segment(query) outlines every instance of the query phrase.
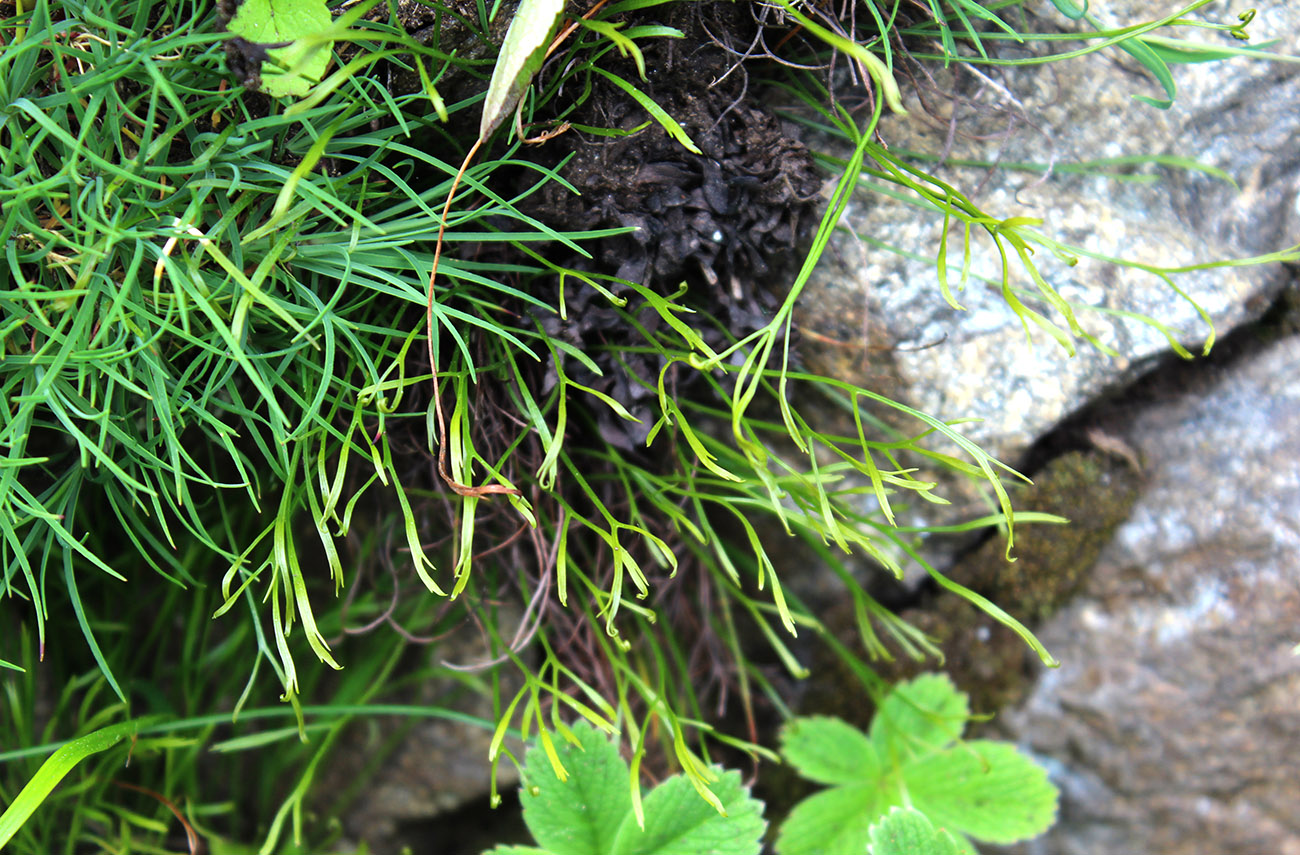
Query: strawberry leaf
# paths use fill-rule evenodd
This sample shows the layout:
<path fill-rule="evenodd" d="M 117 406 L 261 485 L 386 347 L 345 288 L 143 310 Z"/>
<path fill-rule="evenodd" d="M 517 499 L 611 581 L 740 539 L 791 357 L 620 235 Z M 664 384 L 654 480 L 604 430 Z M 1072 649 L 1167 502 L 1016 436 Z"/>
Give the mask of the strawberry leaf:
<path fill-rule="evenodd" d="M 936 829 L 925 815 L 914 809 L 894 807 L 890 813 L 870 828 L 868 855 L 960 855 L 962 848 L 953 836 L 941 829 Z"/>
<path fill-rule="evenodd" d="M 625 816 L 631 812 L 631 798 L 628 783 L 628 768 L 613 744 L 591 726 L 580 723 L 570 728 L 578 744 L 560 740 L 555 747 L 556 754 L 567 775 L 565 781 L 558 778 L 550 760 L 541 747 L 533 747 L 526 755 L 524 778 L 527 785 L 521 794 L 525 823 L 540 846 L 556 855 L 608 855 Z"/>
<path fill-rule="evenodd" d="M 638 827 L 632 814 L 626 818 L 610 855 L 758 855 L 766 823 L 762 817 L 763 804 L 750 797 L 737 771 L 723 773 L 710 789 L 723 805 L 726 814 L 721 814 L 700 797 L 689 780 L 681 774 L 670 778 L 655 789 L 644 801 L 645 829 Z"/>
<path fill-rule="evenodd" d="M 228 32 L 243 39 L 253 51 L 250 60 L 261 61 L 264 56 L 274 60 L 274 64 L 262 63 L 260 89 L 273 97 L 288 96 L 305 96 L 312 85 L 320 80 L 330 64 L 332 41 L 318 38 L 331 29 L 332 19 L 324 0 L 243 0 L 227 26 Z"/>
<path fill-rule="evenodd" d="M 807 778 L 834 786 L 797 804 L 775 841 L 779 855 L 856 855 L 888 841 L 872 838 L 869 832 L 893 808 L 914 808 L 946 833 L 955 853 L 973 855 L 975 850 L 967 837 L 998 844 L 1028 839 L 1048 829 L 1056 815 L 1058 794 L 1043 769 L 1006 742 L 960 741 L 969 713 L 968 698 L 943 675 L 931 674 L 898 685 L 881 701 L 868 736 L 840 720 L 821 717 L 794 720 L 781 733 L 785 757 Z M 919 827 L 905 817 L 892 822 L 903 841 Z M 902 849 L 910 853 L 925 853 L 927 849 Z"/>
<path fill-rule="evenodd" d="M 879 777 L 883 771 L 875 745 L 860 731 L 838 718 L 820 716 L 794 719 L 781 730 L 782 751 L 788 761 L 795 766 L 803 777 L 824 784 L 853 784 Z"/>
<path fill-rule="evenodd" d="M 861 855 L 868 841 L 869 828 L 892 802 L 875 783 L 862 783 L 852 786 L 838 786 L 815 794 L 798 803 L 781 827 L 775 848 L 782 855 Z"/>
<path fill-rule="evenodd" d="M 912 804 L 938 824 L 990 843 L 1006 844 L 1034 837 L 1051 825 L 1056 815 L 1058 794 L 1044 770 L 1009 743 L 979 740 L 964 743 L 950 750 L 914 760 L 904 765 L 903 776 Z"/>
<path fill-rule="evenodd" d="M 497 847 L 486 855 L 759 855 L 766 824 L 762 816 L 763 804 L 752 798 L 737 772 L 717 772 L 710 790 L 722 808 L 722 813 L 700 796 L 691 780 L 679 774 L 663 782 L 643 800 L 644 829 L 638 823 L 632 804 L 630 772 L 616 745 L 586 722 L 578 722 L 568 729 L 575 742 L 553 741 L 554 759 L 541 747 L 533 747 L 526 755 L 522 801 L 525 822 L 541 848 Z M 555 760 L 564 771 L 563 780 L 556 773 Z"/>
<path fill-rule="evenodd" d="M 883 763 L 899 762 L 905 758 L 948 746 L 959 739 L 970 716 L 967 696 L 957 690 L 949 678 L 942 674 L 926 674 L 896 686 L 881 703 L 870 727 L 870 735 Z"/>

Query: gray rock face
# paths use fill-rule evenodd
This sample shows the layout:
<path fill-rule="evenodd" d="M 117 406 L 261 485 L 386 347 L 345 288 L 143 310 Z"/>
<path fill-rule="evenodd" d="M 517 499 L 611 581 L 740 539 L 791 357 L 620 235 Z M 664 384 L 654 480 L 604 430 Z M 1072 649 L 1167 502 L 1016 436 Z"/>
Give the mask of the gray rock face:
<path fill-rule="evenodd" d="M 1110 855 L 1114 853 L 1300 855 L 1300 782 L 1293 767 L 1300 731 L 1300 401 L 1300 338 L 1291 337 L 1235 365 L 1204 388 L 1164 395 L 1106 438 L 1144 458 L 1144 492 L 1075 602 L 1038 629 L 1039 636 L 1064 665 L 1041 675 L 1020 709 L 1002 711 L 994 726 L 1040 754 L 1063 787 L 1062 820 L 1047 836 L 1017 848 L 1024 855 Z M 1167 112 L 1133 101 L 1134 93 L 1160 97 L 1160 88 L 1129 56 L 1111 50 L 1057 65 L 994 70 L 955 67 L 939 79 L 921 79 L 907 118 L 888 117 L 880 132 L 890 147 L 948 159 L 937 174 L 991 215 L 1041 217 L 1041 232 L 1095 253 L 1164 268 L 1272 252 L 1300 242 L 1300 65 L 1242 61 L 1173 67 L 1178 99 Z M 804 351 L 813 367 L 856 381 L 942 418 L 982 418 L 962 430 L 1005 459 L 1012 459 L 1062 419 L 1106 391 L 1123 386 L 1170 348 L 1165 335 L 1134 317 L 1158 318 L 1176 340 L 1196 352 L 1208 330 L 1191 304 L 1157 276 L 1086 257 L 1071 267 L 1040 248 L 1032 260 L 1077 312 L 1081 326 L 1119 358 L 1082 343 L 1073 357 L 1036 329 L 1029 347 L 1024 327 L 999 293 L 1002 259 L 986 234 L 972 245 L 972 276 L 954 309 L 942 299 L 935 263 L 944 218 L 876 193 L 855 200 L 803 303 Z M 1185 272 L 1175 282 L 1211 316 L 1219 335 L 1260 312 L 1290 275 L 1275 265 Z M 1273 0 L 1256 5 L 1253 42 L 1280 39 L 1271 51 L 1300 54 L 1300 5 Z M 1126 26 L 1175 9 L 1141 0 L 1110 0 L 1090 4 L 1102 27 Z M 1142 155 L 1176 156 L 1227 172 L 1238 187 L 1203 172 L 1147 163 L 1094 162 Z M 1066 24 L 1047 1 L 1015 25 L 1047 32 Z M 1008 246 L 1014 288 L 1028 304 L 1035 287 Z M 963 238 L 958 228 L 947 237 L 950 282 L 959 278 Z M 1043 47 L 998 43 L 1003 56 L 1028 56 Z M 1214 3 L 1203 19 L 1233 23 L 1236 13 Z M 1215 33 L 1183 30 L 1178 36 L 1215 42 Z M 1051 163 L 1053 174 L 1011 167 Z"/>
<path fill-rule="evenodd" d="M 1227 63 L 1173 67 L 1179 96 L 1167 112 L 1132 100 L 1135 93 L 1160 97 L 1160 88 L 1128 55 L 1110 50 L 1058 64 L 985 71 L 957 65 L 935 80 L 920 78 L 907 117 L 886 117 L 880 132 L 891 148 L 949 158 L 936 172 L 992 216 L 1042 218 L 1041 232 L 1094 253 L 1164 268 L 1260 254 L 1300 243 L 1300 144 L 1300 66 L 1236 60 Z M 1024 326 L 1000 296 L 1002 260 L 989 236 L 977 234 L 972 245 L 972 278 L 956 298 L 966 311 L 955 310 L 942 299 L 935 264 L 944 218 L 874 193 L 855 200 L 803 304 L 810 362 L 943 418 L 981 418 L 963 430 L 994 452 L 1011 458 L 1060 419 L 1100 392 L 1129 380 L 1144 359 L 1168 350 L 1167 337 L 1132 316 L 1155 317 L 1194 352 L 1209 332 L 1192 304 L 1154 274 L 1084 257 L 1071 267 L 1039 247 L 1032 260 L 1077 312 L 1082 329 L 1123 356 L 1111 357 L 1081 341 L 1073 358 L 1037 328 L 1029 346 Z M 1211 317 L 1219 335 L 1258 312 L 1284 280 L 1277 265 L 1186 272 L 1174 279 Z M 1272 50 L 1297 54 L 1300 8 L 1278 0 L 1261 4 L 1251 32 L 1255 40 L 1282 39 Z M 1224 170 L 1241 189 L 1201 172 L 1144 164 L 1094 164 L 1079 174 L 1082 163 L 1140 155 L 1177 156 Z M 1148 2 L 1092 3 L 1105 26 L 1147 21 L 1159 12 Z M 1070 24 L 1045 1 L 1016 26 L 1055 31 Z M 1007 245 L 1012 285 L 1031 307 L 1035 286 Z M 963 234 L 955 227 L 947 238 L 950 282 L 960 278 Z M 1025 57 L 1057 42 L 1026 46 L 998 43 L 1003 56 Z M 1234 45 L 1228 37 L 1196 30 L 1183 36 Z M 1003 164 L 1000 171 L 952 165 L 962 161 Z M 1053 164 L 1053 174 L 1010 167 L 1016 164 Z M 1212 20 L 1235 22 L 1235 17 L 1215 5 Z"/>
<path fill-rule="evenodd" d="M 357 846 L 374 853 L 400 852 L 410 845 L 417 852 L 430 851 L 428 838 L 432 821 L 476 803 L 485 803 L 490 786 L 489 751 L 495 719 L 491 696 L 486 688 L 492 678 L 484 663 L 491 658 L 489 643 L 465 625 L 424 649 L 430 662 L 452 663 L 464 671 L 460 680 L 439 668 L 431 668 L 397 701 L 431 710 L 431 714 L 412 717 L 380 716 L 362 718 L 349 725 L 321 771 L 315 791 L 321 799 L 314 809 L 327 816 L 341 794 L 347 796 L 343 812 L 337 816 L 345 836 L 341 847 Z M 516 765 L 504 760 L 497 766 L 498 793 L 509 793 L 519 781 Z M 508 700 L 522 682 L 508 662 L 500 674 L 501 688 Z M 501 611 L 503 628 L 517 625 L 518 611 L 505 606 Z M 461 844 L 473 839 L 478 829 L 468 828 L 456 838 Z M 512 737 L 505 746 L 519 757 L 522 746 Z M 483 841 L 471 851 L 479 851 L 497 841 Z M 446 711 L 446 716 L 432 713 L 434 707 Z M 508 816 L 498 823 L 509 824 Z"/>
<path fill-rule="evenodd" d="M 1043 675 L 1022 708 L 999 716 L 1001 729 L 1049 759 L 1063 791 L 1061 822 L 1047 836 L 1022 848 L 1031 855 L 1098 855 L 1115 852 L 1236 855 L 1300 853 L 1300 781 L 1295 772 L 1295 750 L 1300 742 L 1300 523 L 1300 337 L 1293 336 L 1225 374 L 1210 391 L 1149 409 L 1122 438 L 1144 457 L 1149 481 L 1132 515 L 1101 559 L 1082 597 L 1039 629 L 1039 636 L 1064 665 Z"/>

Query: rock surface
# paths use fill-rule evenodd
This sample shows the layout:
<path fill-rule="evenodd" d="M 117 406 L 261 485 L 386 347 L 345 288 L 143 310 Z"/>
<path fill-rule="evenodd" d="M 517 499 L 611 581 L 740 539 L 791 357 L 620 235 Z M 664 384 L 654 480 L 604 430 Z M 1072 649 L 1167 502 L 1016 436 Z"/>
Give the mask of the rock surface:
<path fill-rule="evenodd" d="M 1028 484 L 1014 491 L 1012 501 L 1018 512 L 1031 511 L 1057 515 L 1069 520 L 1068 525 L 1021 525 L 1015 538 L 1015 562 L 1005 560 L 1005 540 L 996 534 L 956 562 L 947 574 L 950 579 L 979 593 L 1027 625 L 1036 625 L 1071 600 L 1089 577 L 1101 551 L 1109 545 L 1118 526 L 1129 517 L 1142 485 L 1143 475 L 1122 458 L 1095 449 L 1088 452 L 1071 452 L 1055 458 Z M 954 593 L 935 589 L 902 616 L 925 633 L 942 649 L 943 667 L 971 699 L 972 709 L 984 714 L 1022 701 L 1038 674 L 1038 657 L 1016 633 Z M 881 670 L 891 680 L 909 678 L 935 667 L 933 661 L 920 663 L 901 655 Z"/>
<path fill-rule="evenodd" d="M 453 821 L 438 827 L 436 821 L 486 805 L 492 772 L 487 761 L 496 717 L 488 685 L 494 676 L 482 664 L 490 658 L 490 644 L 469 626 L 463 626 L 421 651 L 429 663 L 452 664 L 463 672 L 455 676 L 443 667 L 429 667 L 424 679 L 412 681 L 393 700 L 430 711 L 423 716 L 367 716 L 351 723 L 321 771 L 316 791 L 321 799 L 314 809 L 322 815 L 332 815 L 334 801 L 345 795 L 341 821 L 343 837 L 339 848 L 379 853 L 483 851 L 512 828 L 509 812 L 493 820 L 501 834 L 489 841 L 474 837 L 481 829 Z M 498 792 L 512 794 L 519 777 L 514 764 L 503 760 L 496 769 Z M 508 662 L 497 676 L 507 700 L 520 688 L 521 679 Z M 516 609 L 502 608 L 502 626 L 514 626 L 519 618 Z M 505 746 L 519 757 L 522 746 L 512 737 Z"/>
<path fill-rule="evenodd" d="M 1291 760 L 1300 739 L 1300 560 L 1300 338 L 1292 335 L 1191 388 L 1156 377 L 1125 403 L 1129 417 L 1109 420 L 1104 445 L 1143 459 L 1141 496 L 1074 602 L 1036 630 L 1063 667 L 1042 671 L 1031 653 L 998 627 L 956 623 L 971 608 L 936 600 L 918 622 L 940 637 L 969 689 L 984 684 L 984 709 L 1028 692 L 1022 707 L 1001 712 L 991 727 L 1040 754 L 1063 789 L 1061 821 L 1047 836 L 1013 849 L 1021 855 L 1099 855 L 1113 853 L 1300 855 L 1300 791 Z M 922 78 L 908 118 L 887 118 L 881 134 L 892 148 L 949 158 L 938 174 L 992 215 L 1042 217 L 1042 232 L 1094 252 L 1164 267 L 1272 252 L 1300 243 L 1300 65 L 1245 61 L 1173 67 L 1178 99 L 1168 112 L 1133 101 L 1134 93 L 1159 97 L 1160 89 L 1129 56 L 1111 51 L 1050 67 L 1026 66 L 999 73 L 958 68 L 933 81 Z M 987 236 L 975 241 L 972 278 L 954 310 L 941 296 L 934 259 L 943 219 L 877 193 L 855 200 L 803 303 L 804 351 L 812 367 L 858 382 L 942 418 L 982 418 L 965 433 L 1012 462 L 1066 417 L 1145 372 L 1170 348 L 1165 335 L 1120 313 L 1157 317 L 1193 352 L 1207 331 L 1191 305 L 1155 276 L 1087 258 L 1069 267 L 1040 249 L 1032 259 L 1067 300 L 1108 310 L 1078 313 L 1084 329 L 1123 357 L 1111 357 L 1082 343 L 1073 358 L 1038 331 L 1030 348 L 1022 324 L 999 294 L 1000 259 Z M 1276 265 L 1187 272 L 1176 283 L 1211 315 L 1218 335 L 1258 316 L 1292 275 Z M 1282 2 L 1258 3 L 1252 40 L 1281 39 L 1270 50 L 1300 54 L 1300 7 Z M 1237 187 L 1203 172 L 1147 163 L 1104 168 L 1129 180 L 1071 171 L 1083 162 L 1144 154 L 1182 157 L 1228 173 Z M 1173 10 L 1134 0 L 1091 4 L 1102 27 L 1124 26 Z M 1054 165 L 1054 174 L 958 165 L 956 161 Z M 957 281 L 962 250 L 961 230 L 948 235 L 950 280 Z M 1062 25 L 1050 2 L 1031 4 L 1043 31 Z M 1001 691 L 1023 662 L 1042 676 Z M 1096 497 L 1081 492 L 1065 516 L 1083 515 Z M 1012 286 L 1032 292 L 1033 283 L 1017 267 Z M 1216 3 L 1205 20 L 1236 21 Z M 999 44 L 1005 55 L 1026 56 L 1030 48 Z M 1177 35 L 1214 42 L 1215 33 L 1190 31 Z"/>
<path fill-rule="evenodd" d="M 1159 86 L 1127 55 L 1111 50 L 1058 64 L 985 71 L 958 65 L 933 81 L 919 76 L 908 117 L 887 117 L 881 135 L 891 148 L 949 158 L 936 172 L 996 218 L 1022 216 L 1044 219 L 1041 232 L 1092 252 L 1165 268 L 1215 259 L 1252 256 L 1300 243 L 1300 146 L 1300 65 L 1246 61 L 1173 67 L 1179 95 L 1167 112 L 1135 101 L 1133 95 L 1161 96 Z M 982 418 L 966 434 L 1006 458 L 1013 458 L 1060 419 L 1097 394 L 1131 379 L 1144 360 L 1169 349 L 1164 334 L 1119 312 L 1157 318 L 1194 351 L 1209 331 L 1190 303 L 1153 274 L 1083 257 L 1071 268 L 1040 247 L 1032 260 L 1068 302 L 1103 309 L 1077 312 L 1083 329 L 1123 356 L 1111 357 L 1083 342 L 1073 357 L 1036 329 L 1029 347 L 1024 327 L 1000 295 L 1001 260 L 987 234 L 974 238 L 971 281 L 956 297 L 966 311 L 955 310 L 942 299 L 934 260 L 943 221 L 910 205 L 873 193 L 854 202 L 804 301 L 805 352 L 813 366 L 882 390 L 939 418 Z M 1285 280 L 1278 265 L 1187 272 L 1176 283 L 1210 314 L 1219 334 L 1258 313 Z M 1279 1 L 1262 4 L 1250 31 L 1254 40 L 1281 39 L 1272 51 L 1299 53 L 1300 8 Z M 1108 164 L 1079 175 L 1080 163 L 1147 154 L 1180 157 L 1222 170 L 1236 180 L 1241 190 L 1202 172 L 1161 166 Z M 1106 26 L 1146 21 L 1158 12 L 1144 1 L 1091 4 Z M 1046 31 L 1069 24 L 1045 1 L 1019 26 Z M 963 256 L 961 230 L 955 228 L 948 237 L 950 280 L 956 285 Z M 1034 287 L 1009 246 L 1013 283 L 1028 303 Z M 1053 165 L 1053 173 L 956 165 L 959 160 L 982 163 Z M 1024 57 L 1047 48 L 1015 45 L 1003 42 L 996 47 L 1006 56 Z M 1178 35 L 1226 45 L 1237 44 L 1225 36 L 1200 30 Z M 1235 17 L 1216 7 L 1210 19 L 1235 23 Z"/>
<path fill-rule="evenodd" d="M 1022 708 L 1001 714 L 997 726 L 1047 759 L 1063 791 L 1061 821 L 1048 835 L 1018 850 L 1029 855 L 1095 855 L 1118 852 L 1236 855 L 1300 854 L 1300 783 L 1293 766 L 1295 746 L 1300 745 L 1300 647 L 1300 525 L 1300 342 L 1294 335 L 1230 369 L 1210 389 L 1150 408 L 1120 437 L 1144 458 L 1148 484 L 1133 513 L 1102 557 L 1082 596 L 1039 629 L 1039 637 L 1064 665 L 1043 675 Z"/>

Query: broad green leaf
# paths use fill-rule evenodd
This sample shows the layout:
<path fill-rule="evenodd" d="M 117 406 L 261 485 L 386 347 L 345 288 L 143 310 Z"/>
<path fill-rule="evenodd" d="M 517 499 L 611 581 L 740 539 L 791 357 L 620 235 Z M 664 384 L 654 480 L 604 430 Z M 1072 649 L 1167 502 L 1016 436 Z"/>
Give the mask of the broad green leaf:
<path fill-rule="evenodd" d="M 509 27 L 495 65 L 484 104 L 479 137 L 484 142 L 516 107 L 541 64 L 565 5 L 565 0 L 521 0 Z"/>
<path fill-rule="evenodd" d="M 794 765 L 802 776 L 822 784 L 853 784 L 876 779 L 882 775 L 883 770 L 874 745 L 862 732 L 840 719 L 819 716 L 798 718 L 788 723 L 781 731 L 782 752 L 788 762 Z"/>
<path fill-rule="evenodd" d="M 871 723 L 870 735 L 883 764 L 897 763 L 908 757 L 946 747 L 960 738 L 970 714 L 966 694 L 958 691 L 948 677 L 942 674 L 926 674 L 898 685 L 886 696 Z"/>
<path fill-rule="evenodd" d="M 902 773 L 912 805 L 938 824 L 966 834 L 979 841 L 1003 844 L 1024 840 L 1040 834 L 1052 825 L 1057 811 L 1058 791 L 1048 780 L 1046 771 L 1020 752 L 1011 743 L 978 740 L 963 743 L 951 750 L 918 758 L 906 764 Z"/>
<path fill-rule="evenodd" d="M 807 778 L 837 785 L 797 804 L 783 828 L 775 846 L 780 855 L 862 855 L 870 842 L 874 848 L 888 840 L 869 839 L 868 830 L 892 808 L 913 807 L 947 834 L 955 855 L 975 855 L 969 838 L 996 843 L 1013 842 L 1038 835 L 1053 823 L 1058 795 L 1042 769 L 1006 742 L 959 741 L 969 715 L 968 700 L 944 674 L 928 674 L 896 686 L 880 704 L 867 737 L 841 721 L 821 718 L 797 719 L 782 733 L 785 755 Z M 882 849 L 924 855 L 926 848 Z M 897 819 L 901 836 L 916 824 Z"/>
<path fill-rule="evenodd" d="M 890 803 L 877 784 L 864 784 L 834 787 L 815 794 L 797 804 L 781 828 L 775 846 L 779 855 L 862 855 L 868 841 L 868 830 Z"/>
<path fill-rule="evenodd" d="M 766 824 L 762 817 L 763 803 L 751 798 L 738 773 L 710 769 L 711 793 L 721 807 L 721 812 L 700 796 L 692 780 L 681 774 L 673 776 L 652 791 L 642 804 L 645 826 L 641 828 L 632 805 L 629 771 L 614 744 L 586 722 L 578 722 L 569 729 L 577 743 L 563 742 L 553 749 L 569 775 L 562 781 L 555 774 L 545 750 L 535 747 L 527 753 L 522 800 L 525 821 L 541 848 L 499 847 L 486 855 L 628 855 L 759 855 Z"/>
<path fill-rule="evenodd" d="M 313 84 L 321 80 L 330 62 L 332 41 L 319 37 L 331 29 L 332 19 L 324 0 L 243 0 L 227 27 L 229 32 L 266 51 L 268 56 L 283 68 L 275 68 L 271 63 L 262 63 L 261 90 L 272 96 L 305 96 Z"/>
<path fill-rule="evenodd" d="M 884 818 L 872 825 L 869 831 L 869 842 L 868 855 L 960 855 L 962 849 L 952 835 L 941 829 L 936 829 L 926 816 L 914 809 L 894 807 Z"/>
<path fill-rule="evenodd" d="M 518 845 L 499 845 L 484 853 L 484 855 L 552 855 L 546 850 L 541 848 Z"/>
<path fill-rule="evenodd" d="M 46 760 L 0 816 L 0 849 L 2 849 L 57 785 L 75 766 L 88 757 L 113 747 L 123 739 L 134 734 L 141 725 L 141 721 L 133 721 L 102 728 L 62 745 Z"/>
<path fill-rule="evenodd" d="M 584 722 L 578 722 L 570 728 L 579 745 L 561 739 L 553 747 L 568 776 L 563 782 L 557 777 L 543 748 L 534 747 L 527 752 L 524 774 L 525 787 L 521 795 L 525 822 L 540 846 L 556 855 L 608 855 L 622 823 L 631 812 L 631 797 L 628 785 L 628 769 L 616 746 L 594 728 Z"/>
<path fill-rule="evenodd" d="M 676 775 L 656 787 L 644 801 L 645 829 L 640 829 L 631 813 L 626 817 L 612 850 L 602 855 L 758 855 L 766 823 L 762 816 L 763 804 L 750 796 L 737 771 L 723 773 L 710 789 L 723 805 L 725 815 L 718 812 L 699 795 L 690 781 L 684 775 Z"/>

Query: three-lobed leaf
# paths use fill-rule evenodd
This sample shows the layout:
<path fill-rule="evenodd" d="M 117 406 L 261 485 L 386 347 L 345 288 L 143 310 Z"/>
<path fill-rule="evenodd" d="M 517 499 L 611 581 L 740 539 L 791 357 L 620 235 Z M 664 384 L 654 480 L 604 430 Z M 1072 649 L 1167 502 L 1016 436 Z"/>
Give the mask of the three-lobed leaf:
<path fill-rule="evenodd" d="M 1035 836 L 1050 826 L 1056 814 L 1058 794 L 1044 770 L 1007 743 L 981 740 L 960 741 L 969 713 L 968 699 L 943 675 L 925 675 L 897 686 L 881 702 L 867 735 L 838 720 L 821 717 L 794 720 L 782 732 L 783 753 L 804 777 L 833 786 L 796 805 L 775 844 L 780 855 L 860 855 L 871 841 L 872 828 L 895 807 L 913 807 L 947 834 L 956 853 L 974 853 L 968 837 L 992 843 L 1009 843 Z M 897 820 L 899 828 L 916 827 L 907 820 Z"/>

